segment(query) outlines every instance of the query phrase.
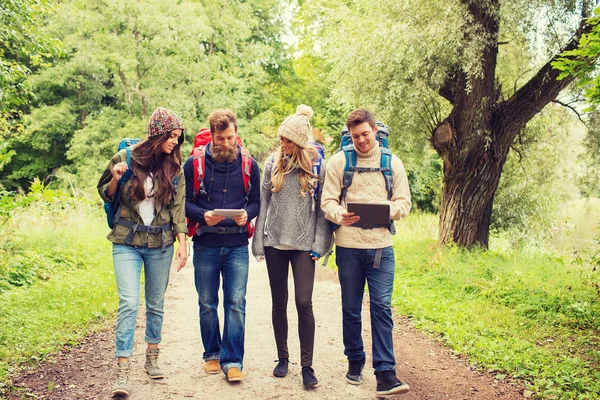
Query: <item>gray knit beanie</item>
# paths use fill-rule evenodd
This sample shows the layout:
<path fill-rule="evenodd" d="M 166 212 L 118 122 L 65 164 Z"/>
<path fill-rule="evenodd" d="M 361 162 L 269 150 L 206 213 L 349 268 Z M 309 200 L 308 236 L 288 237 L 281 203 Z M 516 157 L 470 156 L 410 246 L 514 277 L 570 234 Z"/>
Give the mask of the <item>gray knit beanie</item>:
<path fill-rule="evenodd" d="M 312 133 L 312 129 L 309 120 L 313 115 L 313 111 L 311 107 L 303 104 L 298 106 L 295 114 L 287 118 L 281 125 L 277 134 L 278 137 L 284 137 L 295 143 L 302 148 L 306 148 L 308 143 L 309 138 Z"/>

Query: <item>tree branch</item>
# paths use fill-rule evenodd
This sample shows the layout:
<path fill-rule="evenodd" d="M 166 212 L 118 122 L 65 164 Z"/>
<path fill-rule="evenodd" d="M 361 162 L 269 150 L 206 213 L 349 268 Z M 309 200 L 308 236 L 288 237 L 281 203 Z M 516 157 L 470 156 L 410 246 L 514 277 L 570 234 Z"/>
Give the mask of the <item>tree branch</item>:
<path fill-rule="evenodd" d="M 588 127 L 587 123 L 583 120 L 581 114 L 573 107 L 569 104 L 555 99 L 555 100 L 551 101 L 562 106 L 569 109 L 575 113 L 580 121 L 584 124 L 584 126 Z"/>
<path fill-rule="evenodd" d="M 591 31 L 592 25 L 586 23 L 586 21 L 582 21 L 579 27 L 567 45 L 541 68 L 533 77 L 509 98 L 498 105 L 495 117 L 498 123 L 503 124 L 503 129 L 498 132 L 505 137 L 500 138 L 505 146 L 510 146 L 515 136 L 523 126 L 525 126 L 529 120 L 543 109 L 547 104 L 555 99 L 561 91 L 575 79 L 570 76 L 558 81 L 557 78 L 561 71 L 553 68 L 551 64 L 560 57 L 563 52 L 577 48 L 581 36 Z"/>
<path fill-rule="evenodd" d="M 124 90 L 126 106 L 128 111 L 129 116 L 132 117 L 131 102 L 130 92 L 129 89 L 129 85 L 125 76 L 122 70 L 119 67 L 118 72 L 118 74 L 122 82 Z"/>
<path fill-rule="evenodd" d="M 526 70 L 517 76 L 517 77 L 514 82 L 513 94 L 516 93 L 518 89 L 517 88 L 518 81 L 525 75 L 531 71 L 533 70 L 531 68 Z"/>

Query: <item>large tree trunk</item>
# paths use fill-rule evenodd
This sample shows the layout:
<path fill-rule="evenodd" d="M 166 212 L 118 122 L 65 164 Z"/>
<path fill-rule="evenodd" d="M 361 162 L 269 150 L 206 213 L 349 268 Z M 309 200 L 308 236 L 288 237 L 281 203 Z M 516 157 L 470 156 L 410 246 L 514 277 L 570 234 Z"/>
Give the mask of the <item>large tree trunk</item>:
<path fill-rule="evenodd" d="M 482 160 L 473 160 L 471 165 L 465 165 L 460 173 L 455 173 L 451 179 L 446 180 L 443 187 L 442 200 L 440 207 L 438 244 L 456 243 L 463 246 L 469 246 L 476 244 L 487 247 L 489 238 L 489 232 L 494 196 L 497 189 L 505 159 L 490 162 L 486 162 Z"/>
<path fill-rule="evenodd" d="M 494 197 L 510 147 L 522 128 L 571 82 L 571 78 L 556 80 L 559 72 L 551 67 L 552 59 L 532 78 L 510 98 L 499 102 L 499 89 L 496 85 L 495 76 L 498 49 L 499 9 L 499 0 L 484 2 L 473 0 L 462 0 L 472 18 L 474 30 L 465 37 L 465 43 L 485 37 L 488 41 L 481 54 L 482 73 L 468 76 L 459 66 L 451 73 L 439 93 L 453 105 L 452 113 L 432 132 L 431 143 L 444 162 L 444 176 L 440 213 L 438 245 L 454 243 L 464 247 L 478 246 L 487 247 L 489 242 L 489 231 Z M 581 35 L 589 31 L 590 27 L 583 22 L 564 50 L 576 48 Z"/>

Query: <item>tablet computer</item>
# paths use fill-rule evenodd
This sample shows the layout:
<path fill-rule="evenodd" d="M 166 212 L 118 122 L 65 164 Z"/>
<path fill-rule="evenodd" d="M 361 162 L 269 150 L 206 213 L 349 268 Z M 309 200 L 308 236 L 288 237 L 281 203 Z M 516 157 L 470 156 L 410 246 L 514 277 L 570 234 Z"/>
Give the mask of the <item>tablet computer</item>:
<path fill-rule="evenodd" d="M 362 218 L 356 224 L 357 226 L 366 225 L 388 225 L 390 221 L 390 204 L 365 203 L 356 203 L 350 202 L 346 204 L 348 212 L 353 212 Z"/>
<path fill-rule="evenodd" d="M 243 209 L 217 209 L 213 210 L 213 215 L 219 216 L 223 216 L 227 218 L 231 218 L 235 216 L 239 216 L 243 214 L 245 210 Z"/>

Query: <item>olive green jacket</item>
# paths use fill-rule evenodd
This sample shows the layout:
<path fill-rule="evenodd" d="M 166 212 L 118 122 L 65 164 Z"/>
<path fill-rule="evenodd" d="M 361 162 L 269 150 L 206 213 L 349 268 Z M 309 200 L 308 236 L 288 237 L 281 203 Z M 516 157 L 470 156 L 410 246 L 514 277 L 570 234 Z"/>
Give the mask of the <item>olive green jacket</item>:
<path fill-rule="evenodd" d="M 165 245 L 169 245 L 173 243 L 177 234 L 182 233 L 187 233 L 187 229 L 185 217 L 185 178 L 181 169 L 178 174 L 178 186 L 174 201 L 166 205 L 157 201 L 155 204 L 155 217 L 150 225 L 159 226 L 172 223 L 172 230 L 165 232 Z M 120 195 L 121 207 L 120 218 L 123 220 L 129 220 L 141 225 L 143 225 L 143 221 L 139 213 L 139 202 L 133 202 L 131 198 L 127 195 L 128 189 L 133 182 L 130 178 L 126 183 L 123 190 Z M 112 180 L 112 170 L 115 164 L 126 161 L 126 151 L 122 150 L 115 154 L 104 171 L 97 186 L 100 195 L 104 201 L 109 203 L 113 200 L 107 196 L 108 183 Z M 150 248 L 157 248 L 163 246 L 161 234 L 150 234 L 142 232 L 135 232 L 131 246 L 147 246 Z M 109 241 L 119 244 L 125 244 L 125 240 L 131 228 L 116 224 L 107 237 Z"/>

